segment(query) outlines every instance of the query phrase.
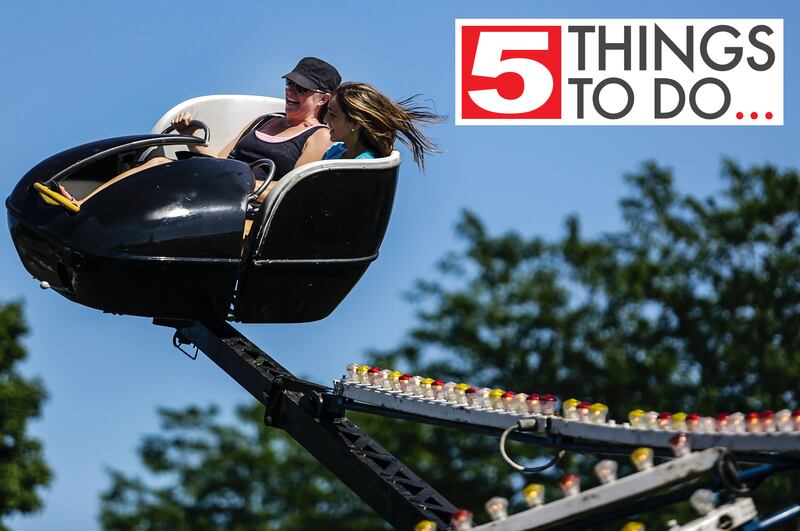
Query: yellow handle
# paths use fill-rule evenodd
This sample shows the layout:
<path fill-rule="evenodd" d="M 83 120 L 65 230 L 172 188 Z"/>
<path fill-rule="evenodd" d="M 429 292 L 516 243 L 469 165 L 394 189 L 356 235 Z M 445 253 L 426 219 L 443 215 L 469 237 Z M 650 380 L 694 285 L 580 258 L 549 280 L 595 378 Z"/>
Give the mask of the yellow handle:
<path fill-rule="evenodd" d="M 80 206 L 61 194 L 52 190 L 43 184 L 38 182 L 37 182 L 32 185 L 39 193 L 43 200 L 47 203 L 53 205 L 59 205 L 74 213 L 79 212 Z"/>

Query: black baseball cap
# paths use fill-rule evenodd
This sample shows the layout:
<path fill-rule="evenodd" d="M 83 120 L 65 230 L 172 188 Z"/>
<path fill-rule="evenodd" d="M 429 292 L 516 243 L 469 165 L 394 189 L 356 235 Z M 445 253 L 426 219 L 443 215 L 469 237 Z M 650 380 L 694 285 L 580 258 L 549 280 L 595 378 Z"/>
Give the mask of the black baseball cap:
<path fill-rule="evenodd" d="M 303 57 L 292 71 L 282 77 L 290 80 L 302 87 L 311 90 L 316 90 L 331 93 L 338 87 L 341 82 L 341 77 L 337 70 L 330 64 L 316 57 Z"/>

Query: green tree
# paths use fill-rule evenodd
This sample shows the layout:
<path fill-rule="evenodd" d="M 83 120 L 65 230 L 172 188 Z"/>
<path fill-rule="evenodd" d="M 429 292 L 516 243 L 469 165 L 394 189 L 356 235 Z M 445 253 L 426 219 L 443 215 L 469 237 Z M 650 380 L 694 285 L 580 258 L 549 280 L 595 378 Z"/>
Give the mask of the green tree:
<path fill-rule="evenodd" d="M 794 170 L 783 171 L 769 165 L 745 169 L 725 161 L 722 191 L 702 200 L 677 192 L 670 171 L 649 162 L 627 179 L 631 193 L 621 201 L 623 227 L 616 232 L 591 237 L 583 236 L 578 217 L 568 217 L 564 236 L 554 241 L 512 233 L 491 236 L 476 215 L 465 211 L 456 229 L 465 246 L 441 260 L 438 279 L 419 281 L 409 297 L 418 307 L 417 321 L 398 348 L 368 354 L 367 363 L 471 384 L 570 397 L 609 404 L 611 418 L 624 419 L 632 408 L 696 412 L 708 415 L 723 411 L 793 408 L 798 406 L 797 383 L 800 372 L 800 210 L 800 180 Z M 356 417 L 364 429 L 458 505 L 471 508 L 479 518 L 484 501 L 493 495 L 510 495 L 524 482 L 498 459 L 495 439 L 372 417 Z M 759 507 L 768 510 L 800 496 L 800 476 L 787 474 L 760 487 Z M 311 467 L 313 480 L 325 482 L 325 490 L 314 495 L 337 497 L 336 518 L 362 511 L 329 476 Z M 272 499 L 285 499 L 285 492 L 269 489 L 270 471 L 251 476 Z M 572 456 L 561 464 L 565 470 L 587 470 L 593 459 L 589 456 Z M 286 443 L 275 455 L 307 462 L 300 449 Z M 293 523 L 282 513 L 270 525 L 286 529 L 302 529 L 303 516 Z M 105 503 L 105 514 L 139 514 L 131 503 L 121 508 Z M 326 514 L 308 503 L 286 507 L 316 517 Z M 536 448 L 515 446 L 515 454 L 535 458 L 545 455 Z M 270 474 L 290 478 L 294 470 L 272 466 Z M 116 474 L 112 491 L 121 486 L 124 495 L 128 479 Z M 300 489 L 306 501 L 307 484 L 294 483 L 285 490 Z M 170 447 L 181 454 L 181 445 Z M 511 502 L 522 503 L 518 494 Z"/>
<path fill-rule="evenodd" d="M 43 504 L 37 489 L 49 484 L 52 474 L 43 457 L 41 443 L 27 434 L 28 420 L 39 416 L 42 403 L 46 398 L 45 388 L 39 379 L 25 378 L 17 370 L 16 365 L 26 357 L 26 351 L 20 342 L 28 331 L 20 303 L 7 303 L 0 306 L 0 529 L 7 529 L 2 523 L 3 518 L 11 515 L 30 513 L 42 508 Z"/>
<path fill-rule="evenodd" d="M 101 522 L 105 529 L 129 530 L 160 529 L 172 531 L 232 530 L 311 529 L 374 530 L 381 522 L 363 504 L 292 440 L 281 431 L 267 428 L 263 423 L 263 407 L 255 402 L 237 409 L 237 424 L 226 424 L 219 421 L 217 407 L 159 410 L 163 434 L 145 437 L 138 452 L 149 472 L 162 476 L 162 486 L 152 486 L 139 479 L 127 477 L 119 471 L 110 470 L 112 486 L 102 495 Z"/>

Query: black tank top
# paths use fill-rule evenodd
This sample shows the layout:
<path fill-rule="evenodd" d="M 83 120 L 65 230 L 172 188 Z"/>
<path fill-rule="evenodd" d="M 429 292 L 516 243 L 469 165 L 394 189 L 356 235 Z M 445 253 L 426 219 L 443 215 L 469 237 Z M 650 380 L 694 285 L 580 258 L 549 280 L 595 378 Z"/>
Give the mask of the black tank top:
<path fill-rule="evenodd" d="M 293 169 L 302 152 L 306 141 L 312 134 L 324 125 L 314 126 L 292 137 L 279 137 L 265 134 L 259 131 L 273 116 L 268 116 L 261 120 L 248 132 L 242 136 L 228 157 L 248 163 L 264 158 L 272 159 L 276 166 L 276 170 L 273 181 L 277 181 L 284 175 Z M 257 179 L 264 180 L 267 173 L 264 168 L 258 168 L 253 172 Z"/>

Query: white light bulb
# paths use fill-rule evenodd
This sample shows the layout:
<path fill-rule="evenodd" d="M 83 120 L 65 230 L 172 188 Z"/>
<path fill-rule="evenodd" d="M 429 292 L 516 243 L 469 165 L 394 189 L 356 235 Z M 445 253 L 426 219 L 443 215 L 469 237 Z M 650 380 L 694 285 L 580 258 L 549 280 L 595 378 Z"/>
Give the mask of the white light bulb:
<path fill-rule="evenodd" d="M 716 507 L 715 500 L 716 496 L 714 492 L 708 489 L 697 489 L 691 496 L 689 500 L 693 508 L 702 516 L 707 514 Z"/>
<path fill-rule="evenodd" d="M 493 521 L 504 520 L 508 515 L 507 511 L 508 503 L 508 499 L 501 497 L 494 497 L 486 502 L 485 507 Z"/>
<path fill-rule="evenodd" d="M 597 463 L 594 468 L 595 473 L 598 479 L 603 485 L 614 481 L 617 479 L 617 473 L 618 465 L 616 461 L 607 459 Z"/>

